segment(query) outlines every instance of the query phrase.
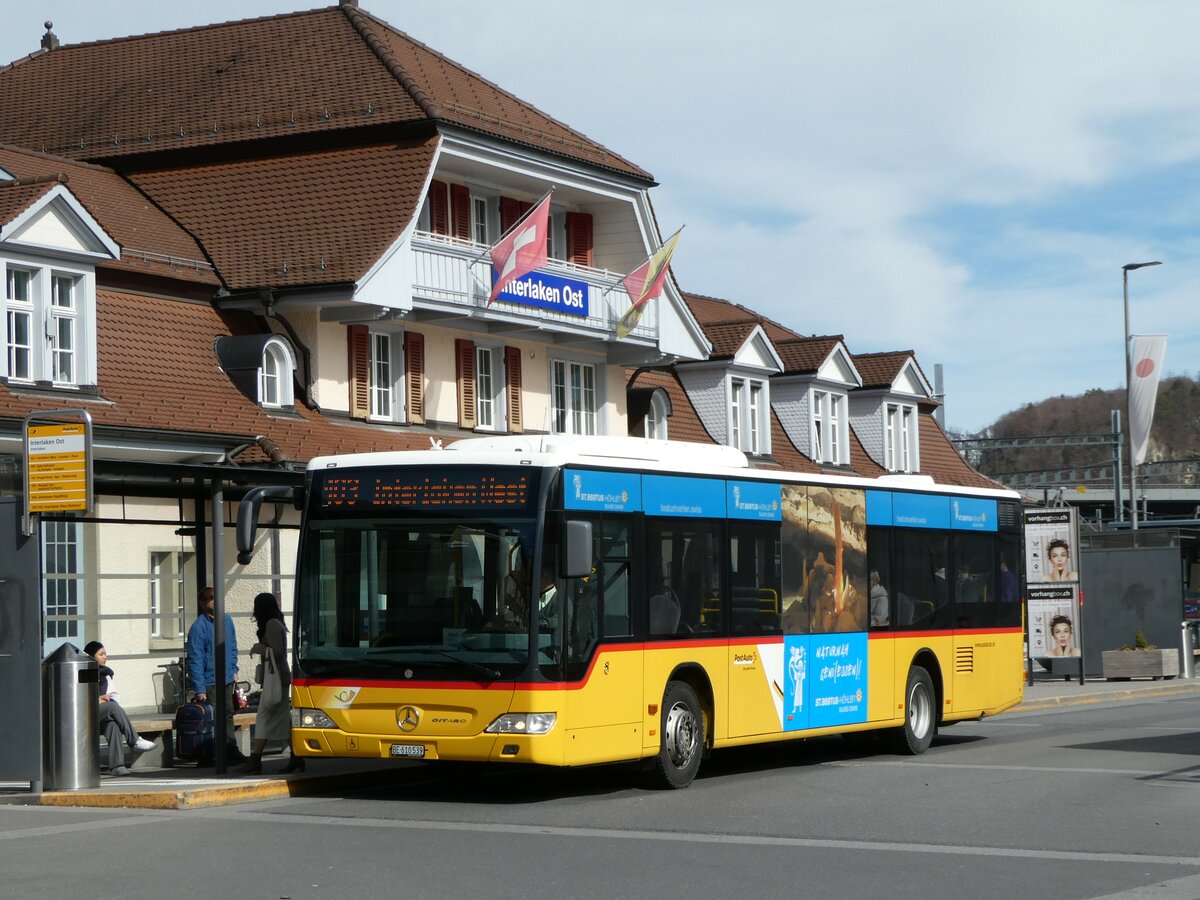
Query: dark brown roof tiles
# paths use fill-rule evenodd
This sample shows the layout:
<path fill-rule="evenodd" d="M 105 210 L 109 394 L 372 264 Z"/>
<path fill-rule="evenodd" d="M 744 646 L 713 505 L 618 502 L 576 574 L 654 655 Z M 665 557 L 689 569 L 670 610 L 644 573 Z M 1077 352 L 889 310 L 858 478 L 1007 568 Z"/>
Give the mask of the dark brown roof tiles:
<path fill-rule="evenodd" d="M 648 173 L 374 17 L 355 8 L 329 8 L 61 47 L 49 53 L 37 54 L 0 69 L 0 134 L 13 143 L 83 159 L 102 159 L 374 125 L 445 121 L 647 180 Z"/>
<path fill-rule="evenodd" d="M 20 179 L 30 179 L 49 174 L 62 174 L 67 181 L 46 183 L 47 188 L 61 182 L 122 249 L 122 260 L 103 265 L 112 268 L 151 273 L 167 277 L 215 285 L 219 282 L 203 252 L 192 237 L 118 174 L 106 168 L 0 144 L 0 166 Z M 0 205 L 10 191 L 24 189 L 0 187 Z"/>
<path fill-rule="evenodd" d="M 407 144 L 392 143 L 131 174 L 131 180 L 151 195 L 177 220 L 184 221 L 208 250 L 229 287 L 234 290 L 264 286 L 355 282 L 371 268 L 415 215 L 422 186 L 430 168 L 438 138 Z"/>

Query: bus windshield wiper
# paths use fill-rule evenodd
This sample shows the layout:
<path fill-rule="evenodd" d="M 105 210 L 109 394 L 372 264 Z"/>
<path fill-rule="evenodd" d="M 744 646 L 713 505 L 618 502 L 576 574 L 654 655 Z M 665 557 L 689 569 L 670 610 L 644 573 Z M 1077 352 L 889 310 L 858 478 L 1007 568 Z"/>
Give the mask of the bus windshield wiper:
<path fill-rule="evenodd" d="M 307 671 L 317 668 L 321 669 L 321 674 L 327 674 L 331 671 L 350 671 L 360 668 L 393 668 L 394 663 L 385 660 L 364 658 L 350 659 L 317 659 L 311 658 L 302 661 L 302 668 Z"/>
<path fill-rule="evenodd" d="M 485 676 L 492 681 L 500 679 L 502 676 L 500 672 L 477 662 L 438 648 L 407 648 L 404 653 L 436 654 L 456 663 L 462 665 L 471 670 Z"/>

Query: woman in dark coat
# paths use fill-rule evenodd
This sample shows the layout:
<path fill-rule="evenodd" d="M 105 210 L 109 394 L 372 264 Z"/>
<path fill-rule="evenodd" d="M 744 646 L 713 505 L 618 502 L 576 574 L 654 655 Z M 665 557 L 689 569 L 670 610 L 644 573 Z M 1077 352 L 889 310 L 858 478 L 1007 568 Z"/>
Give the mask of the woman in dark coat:
<path fill-rule="evenodd" d="M 256 620 L 258 642 L 250 652 L 262 656 L 264 675 L 266 679 L 266 659 L 270 654 L 281 683 L 280 700 L 267 706 L 260 702 L 255 723 L 255 740 L 250 760 L 238 769 L 244 774 L 259 774 L 262 770 L 262 756 L 268 741 L 290 741 L 291 730 L 290 711 L 290 697 L 291 675 L 286 646 L 287 628 L 277 599 L 272 593 L 264 592 L 255 597 L 252 616 Z M 293 753 L 283 772 L 304 771 L 304 760 Z"/>

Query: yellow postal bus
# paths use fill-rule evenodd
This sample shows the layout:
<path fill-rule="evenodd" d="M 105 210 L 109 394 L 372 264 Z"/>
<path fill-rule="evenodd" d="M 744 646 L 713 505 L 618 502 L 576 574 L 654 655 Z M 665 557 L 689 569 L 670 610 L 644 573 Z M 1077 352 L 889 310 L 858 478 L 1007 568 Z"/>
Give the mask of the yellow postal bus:
<path fill-rule="evenodd" d="M 948 488 L 921 476 L 853 478 L 752 469 L 736 449 L 635 439 L 548 437 L 465 439 L 444 450 L 319 458 L 310 462 L 305 483 L 294 622 L 293 745 L 300 756 L 482 761 L 567 766 L 650 759 L 664 786 L 687 787 L 707 752 L 725 747 L 835 733 L 881 730 L 900 752 L 923 753 L 941 724 L 998 713 L 1020 702 L 1023 688 L 1018 497 L 1008 491 Z"/>

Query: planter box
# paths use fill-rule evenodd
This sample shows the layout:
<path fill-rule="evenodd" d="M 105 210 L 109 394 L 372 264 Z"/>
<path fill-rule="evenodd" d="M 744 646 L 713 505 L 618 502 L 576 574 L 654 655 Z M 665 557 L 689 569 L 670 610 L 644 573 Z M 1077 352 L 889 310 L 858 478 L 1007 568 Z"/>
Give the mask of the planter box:
<path fill-rule="evenodd" d="M 1110 650 L 1102 651 L 1102 673 L 1105 678 L 1111 680 L 1127 680 L 1131 678 L 1147 677 L 1156 679 L 1175 677 L 1179 675 L 1178 651 L 1174 648 L 1166 649 L 1159 648 L 1140 650 Z"/>

